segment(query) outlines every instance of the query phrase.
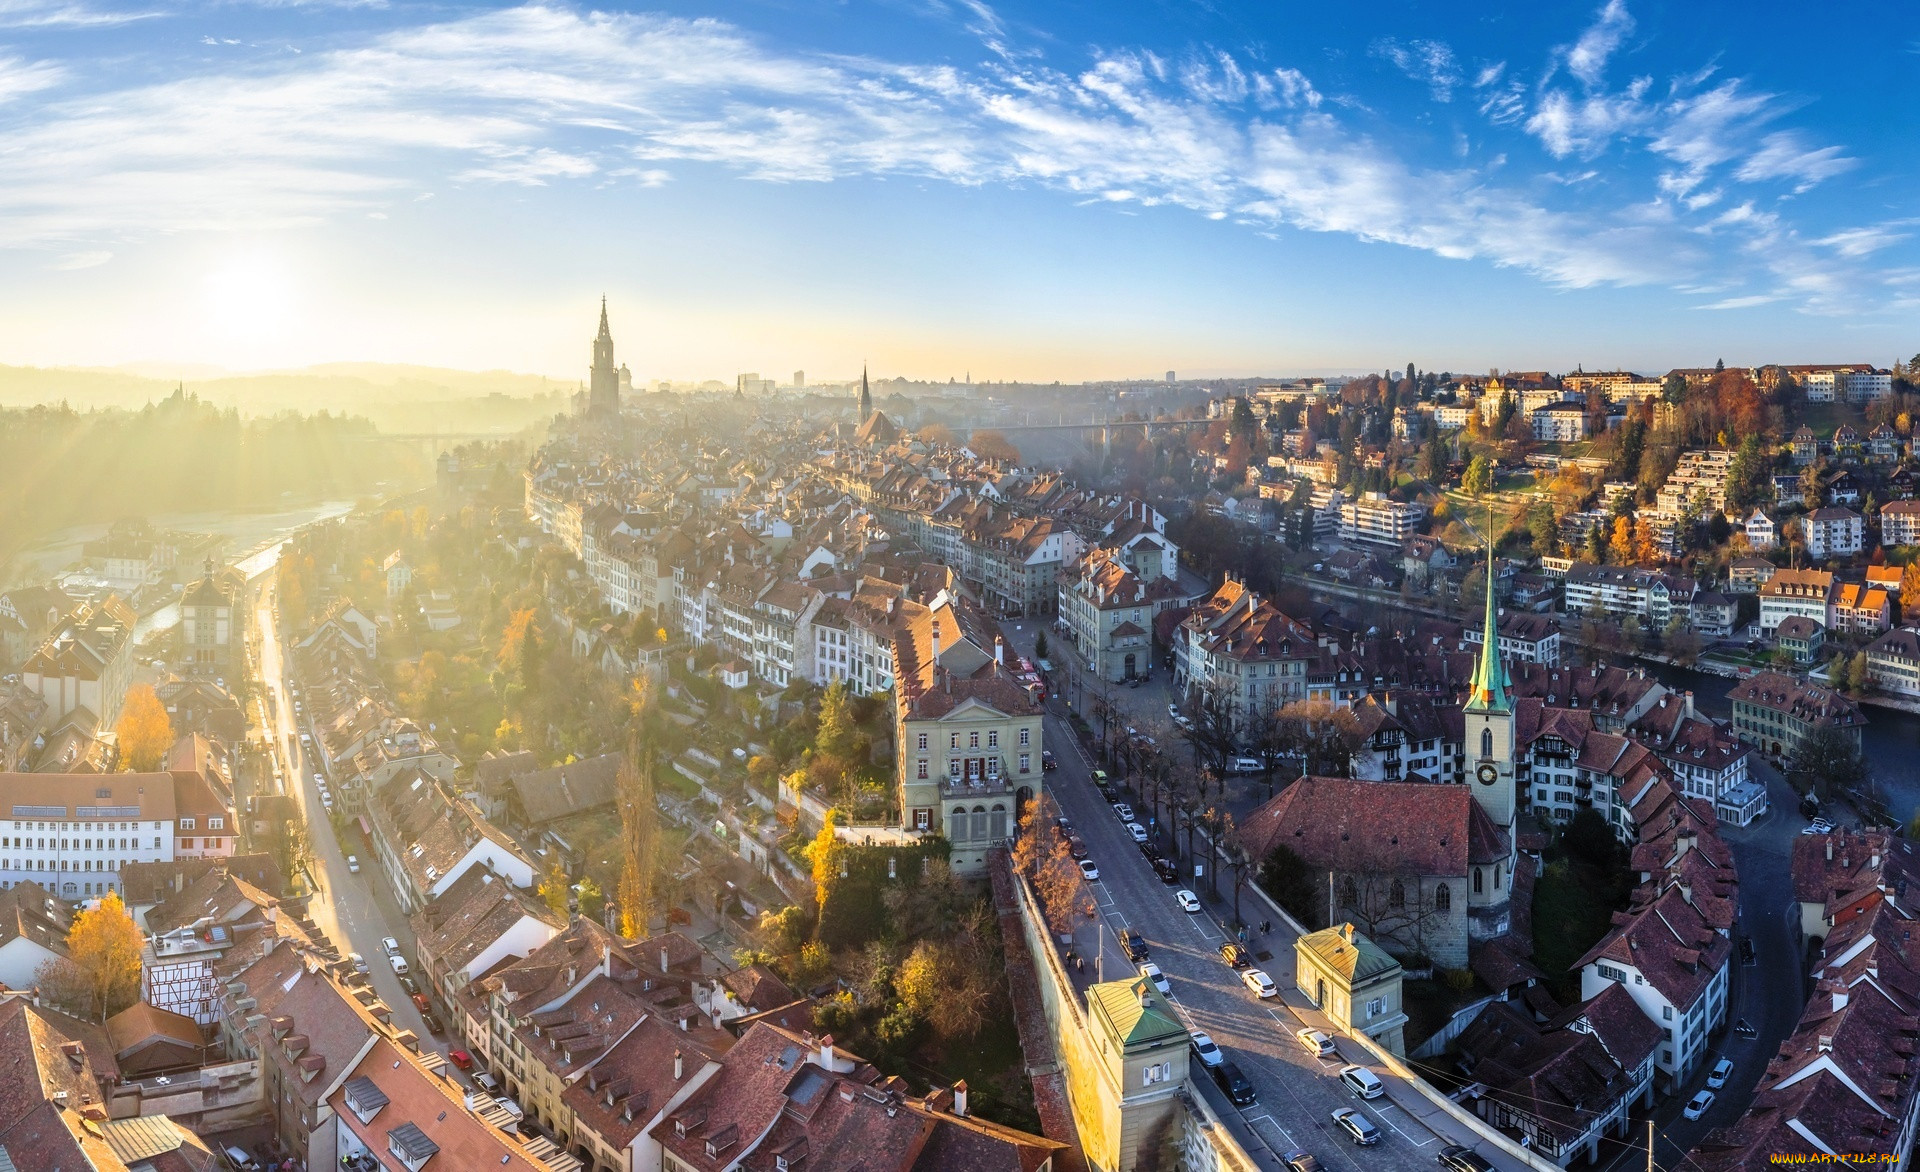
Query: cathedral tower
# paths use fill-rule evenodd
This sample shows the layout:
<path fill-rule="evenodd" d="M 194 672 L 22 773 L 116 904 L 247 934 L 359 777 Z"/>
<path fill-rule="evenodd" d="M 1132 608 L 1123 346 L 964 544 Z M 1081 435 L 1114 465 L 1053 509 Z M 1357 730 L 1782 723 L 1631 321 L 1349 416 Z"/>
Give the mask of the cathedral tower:
<path fill-rule="evenodd" d="M 1466 770 L 1476 798 L 1495 824 L 1511 833 L 1517 813 L 1514 716 L 1508 678 L 1500 657 L 1492 550 L 1489 546 L 1483 645 L 1464 712 Z"/>
<path fill-rule="evenodd" d="M 864 423 L 871 416 L 873 409 L 866 368 L 863 364 L 861 384 L 858 399 L 856 425 Z"/>
<path fill-rule="evenodd" d="M 614 362 L 614 352 L 604 295 L 598 333 L 593 343 L 593 363 L 590 376 L 588 408 L 591 415 L 611 418 L 618 415 L 622 368 L 617 368 Z"/>

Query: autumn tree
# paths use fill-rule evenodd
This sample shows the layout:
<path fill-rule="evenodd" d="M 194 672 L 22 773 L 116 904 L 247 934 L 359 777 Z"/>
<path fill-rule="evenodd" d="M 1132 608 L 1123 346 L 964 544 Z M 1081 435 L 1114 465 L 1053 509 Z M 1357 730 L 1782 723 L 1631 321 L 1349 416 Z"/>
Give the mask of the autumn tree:
<path fill-rule="evenodd" d="M 129 689 L 115 727 L 122 768 L 136 772 L 152 772 L 159 769 L 166 753 L 171 747 L 175 739 L 169 716 L 151 685 L 141 684 Z"/>
<path fill-rule="evenodd" d="M 1483 454 L 1475 456 L 1466 469 L 1462 481 L 1462 489 L 1470 495 L 1478 497 L 1484 495 L 1492 490 L 1494 482 L 1492 466 L 1487 456 Z"/>
<path fill-rule="evenodd" d="M 1616 564 L 1631 565 L 1635 560 L 1635 553 L 1632 518 L 1623 515 L 1615 518 L 1609 549 L 1609 555 Z"/>
<path fill-rule="evenodd" d="M 617 893 L 620 935 L 635 940 L 645 934 L 651 915 L 654 873 L 657 865 L 659 830 L 651 754 L 637 745 L 624 757 L 616 777 L 616 796 L 621 823 L 622 866 Z"/>
<path fill-rule="evenodd" d="M 839 858 L 842 848 L 836 833 L 837 811 L 829 809 L 824 817 L 821 829 L 805 851 L 810 863 L 817 907 L 823 910 L 839 877 Z"/>
<path fill-rule="evenodd" d="M 1351 709 L 1322 700 L 1297 700 L 1282 707 L 1278 714 L 1278 738 L 1290 754 L 1301 759 L 1303 775 L 1343 777 L 1351 775 L 1353 757 L 1365 739 Z"/>
<path fill-rule="evenodd" d="M 548 868 L 538 888 L 538 892 L 549 908 L 557 917 L 566 918 L 569 910 L 569 879 L 556 854 L 551 860 Z"/>
<path fill-rule="evenodd" d="M 74 918 L 66 938 L 68 956 L 43 963 L 38 974 L 44 988 L 65 999 L 63 1007 L 75 1015 L 102 1022 L 139 1000 L 143 937 L 117 894 L 109 893 L 93 908 L 80 911 Z"/>
<path fill-rule="evenodd" d="M 1000 431 L 988 429 L 974 432 L 966 446 L 980 457 L 999 462 L 1016 465 L 1021 462 L 1021 452 Z"/>

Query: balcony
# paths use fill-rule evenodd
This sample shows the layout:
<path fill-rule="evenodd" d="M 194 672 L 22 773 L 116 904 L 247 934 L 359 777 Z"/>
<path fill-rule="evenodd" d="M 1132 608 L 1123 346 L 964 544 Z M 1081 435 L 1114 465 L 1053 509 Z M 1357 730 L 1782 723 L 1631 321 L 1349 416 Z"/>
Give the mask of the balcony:
<path fill-rule="evenodd" d="M 987 758 L 966 758 L 962 764 L 962 773 L 958 776 L 948 775 L 941 779 L 940 791 L 943 798 L 962 798 L 1007 793 L 1013 789 L 1013 776 L 1005 770 L 1003 761 L 999 757 Z"/>

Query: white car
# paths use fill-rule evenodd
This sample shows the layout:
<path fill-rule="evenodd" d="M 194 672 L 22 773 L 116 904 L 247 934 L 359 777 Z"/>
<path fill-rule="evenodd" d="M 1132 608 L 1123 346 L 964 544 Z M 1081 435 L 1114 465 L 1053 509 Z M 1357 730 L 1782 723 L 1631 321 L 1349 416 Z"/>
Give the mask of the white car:
<path fill-rule="evenodd" d="M 399 975 L 405 975 L 410 971 L 407 961 L 402 957 L 398 955 L 389 955 L 388 960 L 394 972 Z"/>
<path fill-rule="evenodd" d="M 356 856 L 351 854 L 346 857 L 346 862 L 349 872 L 355 874 L 359 873 L 360 867 Z"/>
<path fill-rule="evenodd" d="M 1332 1037 L 1324 1032 L 1313 1028 L 1303 1028 L 1296 1031 L 1296 1037 L 1306 1051 L 1317 1057 L 1337 1057 L 1337 1051 Z"/>
<path fill-rule="evenodd" d="M 1209 1035 L 1203 1032 L 1196 1031 L 1191 1034 L 1192 1049 L 1203 1065 L 1210 1068 L 1218 1066 L 1225 1061 L 1225 1056 Z"/>
<path fill-rule="evenodd" d="M 1708 1088 L 1716 1090 L 1723 1088 L 1726 1084 L 1734 1068 L 1732 1061 L 1728 1058 L 1723 1057 L 1714 1066 L 1709 1073 L 1706 1083 Z"/>
<path fill-rule="evenodd" d="M 1191 891 L 1186 889 L 1181 889 L 1174 894 L 1177 902 L 1186 913 L 1193 914 L 1202 912 L 1201 900 Z"/>
<path fill-rule="evenodd" d="M 1170 995 L 1170 985 L 1164 973 L 1155 963 L 1147 962 L 1139 965 L 1139 974 L 1150 981 L 1164 995 Z"/>
<path fill-rule="evenodd" d="M 1136 843 L 1145 843 L 1148 838 L 1147 830 L 1137 822 L 1127 822 L 1127 831 Z"/>
<path fill-rule="evenodd" d="M 1259 997 L 1263 999 L 1277 996 L 1277 987 L 1267 973 L 1257 969 L 1248 969 L 1241 972 L 1241 978 L 1244 984 Z"/>
<path fill-rule="evenodd" d="M 402 950 L 400 944 L 396 938 L 389 936 L 383 938 L 381 942 L 384 952 L 389 956 L 393 956 L 400 955 Z"/>
<path fill-rule="evenodd" d="M 1082 877 L 1090 881 L 1098 880 L 1100 875 L 1097 865 L 1090 859 L 1080 859 L 1078 864 Z"/>
<path fill-rule="evenodd" d="M 1713 1091 L 1703 1089 L 1690 1099 L 1683 1111 L 1684 1117 L 1688 1120 L 1698 1120 L 1713 1106 L 1716 1097 Z"/>

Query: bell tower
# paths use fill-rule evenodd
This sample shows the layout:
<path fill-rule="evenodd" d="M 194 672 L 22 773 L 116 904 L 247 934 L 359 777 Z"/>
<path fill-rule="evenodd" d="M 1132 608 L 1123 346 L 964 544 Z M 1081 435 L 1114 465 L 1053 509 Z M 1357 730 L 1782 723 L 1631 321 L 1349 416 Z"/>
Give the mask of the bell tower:
<path fill-rule="evenodd" d="M 1508 678 L 1501 661 L 1493 573 L 1493 550 L 1489 544 L 1483 645 L 1464 712 L 1465 741 L 1464 752 L 1467 778 L 1476 799 L 1496 825 L 1511 832 L 1517 817 L 1514 716 Z"/>
<path fill-rule="evenodd" d="M 593 344 L 593 362 L 590 373 L 589 394 L 589 413 L 598 416 L 617 417 L 619 410 L 621 368 L 616 368 L 614 361 L 614 346 L 610 332 L 605 298 L 603 298 L 598 332 Z"/>

